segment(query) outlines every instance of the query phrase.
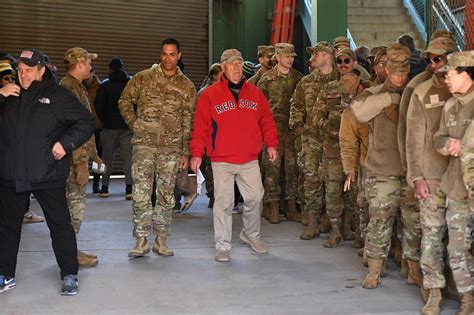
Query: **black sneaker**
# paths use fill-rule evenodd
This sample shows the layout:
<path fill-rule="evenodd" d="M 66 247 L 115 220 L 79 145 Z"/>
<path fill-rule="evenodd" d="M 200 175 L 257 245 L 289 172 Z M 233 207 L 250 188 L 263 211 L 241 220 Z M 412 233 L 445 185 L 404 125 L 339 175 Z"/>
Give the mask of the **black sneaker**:
<path fill-rule="evenodd" d="M 0 275 L 0 293 L 6 292 L 6 291 L 14 289 L 16 285 L 15 277 L 7 278 L 2 275 Z"/>
<path fill-rule="evenodd" d="M 61 290 L 61 295 L 70 296 L 76 295 L 78 292 L 78 280 L 76 275 L 68 275 L 63 278 L 63 282 Z"/>
<path fill-rule="evenodd" d="M 102 186 L 101 191 L 99 193 L 99 197 L 109 197 L 109 195 L 108 186 Z"/>

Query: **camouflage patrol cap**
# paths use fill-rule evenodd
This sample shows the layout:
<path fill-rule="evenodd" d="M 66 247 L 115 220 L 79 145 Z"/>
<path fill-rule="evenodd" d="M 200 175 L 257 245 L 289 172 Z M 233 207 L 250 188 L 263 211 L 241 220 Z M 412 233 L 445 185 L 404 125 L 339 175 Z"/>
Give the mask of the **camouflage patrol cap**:
<path fill-rule="evenodd" d="M 390 73 L 400 75 L 408 74 L 410 70 L 409 60 L 410 58 L 410 50 L 405 46 L 399 43 L 395 43 L 387 47 L 387 55 L 388 57 L 387 68 Z"/>
<path fill-rule="evenodd" d="M 354 51 L 349 48 L 341 48 L 336 52 L 336 56 L 335 57 L 337 58 L 341 56 L 345 56 L 350 57 L 353 61 L 357 60 Z"/>
<path fill-rule="evenodd" d="M 386 46 L 378 46 L 371 48 L 369 52 L 369 55 L 366 57 L 373 57 L 375 58 L 378 52 L 379 51 L 385 49 L 386 51 Z"/>
<path fill-rule="evenodd" d="M 458 52 L 452 53 L 447 56 L 447 64 L 441 68 L 440 67 L 439 71 L 444 72 L 454 69 L 458 67 L 474 67 L 474 50 L 469 50 L 471 51 Z"/>
<path fill-rule="evenodd" d="M 453 38 L 453 36 L 451 32 L 447 30 L 437 30 L 431 35 L 430 40 L 431 41 L 437 38 L 443 37 L 452 38 Z"/>
<path fill-rule="evenodd" d="M 294 47 L 292 44 L 286 43 L 277 43 L 275 46 L 275 54 L 283 55 L 296 56 L 298 55 L 294 52 Z"/>
<path fill-rule="evenodd" d="M 228 49 L 223 52 L 220 59 L 221 63 L 224 62 L 231 63 L 236 60 L 239 60 L 243 62 L 243 58 L 241 52 L 236 49 Z"/>
<path fill-rule="evenodd" d="M 441 55 L 449 53 L 454 52 L 457 50 L 456 45 L 456 43 L 453 38 L 447 37 L 439 37 L 434 39 L 429 43 L 428 47 L 424 52 L 425 56 L 429 53 L 431 53 L 437 55 Z"/>
<path fill-rule="evenodd" d="M 273 46 L 260 45 L 259 47 L 258 45 L 258 56 L 271 56 L 275 54 L 275 47 Z"/>
<path fill-rule="evenodd" d="M 337 50 L 342 49 L 340 48 L 345 48 L 350 47 L 350 44 L 349 39 L 343 36 L 339 36 L 333 39 L 333 47 Z"/>
<path fill-rule="evenodd" d="M 311 53 L 318 52 L 325 52 L 329 53 L 333 55 L 335 54 L 335 50 L 334 49 L 328 42 L 324 41 L 319 41 L 315 46 L 309 47 L 306 48 L 306 51 L 311 54 Z"/>
<path fill-rule="evenodd" d="M 95 53 L 89 53 L 83 48 L 79 47 L 75 47 L 68 50 L 67 50 L 63 57 L 64 63 L 67 66 L 72 65 L 84 60 L 91 59 L 96 59 L 99 55 Z"/>

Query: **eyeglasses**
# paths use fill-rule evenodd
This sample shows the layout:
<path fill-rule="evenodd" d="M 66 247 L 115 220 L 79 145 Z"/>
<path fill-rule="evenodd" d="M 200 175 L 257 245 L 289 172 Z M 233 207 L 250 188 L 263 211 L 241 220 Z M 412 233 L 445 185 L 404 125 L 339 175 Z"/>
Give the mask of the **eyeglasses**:
<path fill-rule="evenodd" d="M 436 56 L 434 57 L 425 59 L 428 64 L 433 63 L 438 63 L 444 60 L 443 56 Z"/>
<path fill-rule="evenodd" d="M 11 75 L 6 75 L 2 77 L 2 80 L 6 81 L 10 81 L 12 82 L 14 81 L 14 77 Z"/>
<path fill-rule="evenodd" d="M 342 63 L 346 64 L 349 64 L 352 60 L 348 58 L 344 59 L 337 59 L 337 64 L 344 64 Z"/>

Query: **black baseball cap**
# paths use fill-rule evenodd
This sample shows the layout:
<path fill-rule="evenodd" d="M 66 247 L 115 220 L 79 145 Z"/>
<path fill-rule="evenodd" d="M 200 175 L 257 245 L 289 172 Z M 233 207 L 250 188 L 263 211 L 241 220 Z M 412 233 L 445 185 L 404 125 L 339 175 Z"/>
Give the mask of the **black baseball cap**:
<path fill-rule="evenodd" d="M 43 66 L 45 66 L 46 63 L 45 56 L 40 50 L 36 49 L 23 49 L 18 60 L 19 63 L 23 63 L 31 67 L 38 65 Z"/>

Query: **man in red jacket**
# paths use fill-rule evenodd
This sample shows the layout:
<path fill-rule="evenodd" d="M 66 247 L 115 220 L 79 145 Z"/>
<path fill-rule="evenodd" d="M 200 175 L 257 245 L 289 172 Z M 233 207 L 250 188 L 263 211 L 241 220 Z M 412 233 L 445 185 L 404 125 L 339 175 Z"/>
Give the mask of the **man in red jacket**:
<path fill-rule="evenodd" d="M 190 151 L 192 156 L 191 163 L 191 168 L 196 172 L 201 163 L 204 152 L 210 157 L 214 178 L 214 225 L 216 248 L 216 261 L 223 262 L 230 261 L 229 253 L 231 248 L 232 226 L 232 215 L 231 211 L 234 203 L 234 181 L 236 181 L 244 200 L 243 217 L 243 229 L 240 234 L 240 239 L 250 245 L 253 250 L 259 253 L 266 253 L 268 250 L 260 235 L 260 216 L 264 191 L 259 170 L 258 157 L 264 141 L 270 160 L 275 161 L 277 157 L 278 136 L 273 117 L 265 97 L 258 88 L 251 84 L 247 83 L 243 76 L 243 59 L 241 53 L 235 49 L 229 49 L 224 51 L 221 57 L 221 64 L 224 74 L 219 81 L 206 89 L 199 97 L 194 120 L 194 127 L 191 134 Z"/>

